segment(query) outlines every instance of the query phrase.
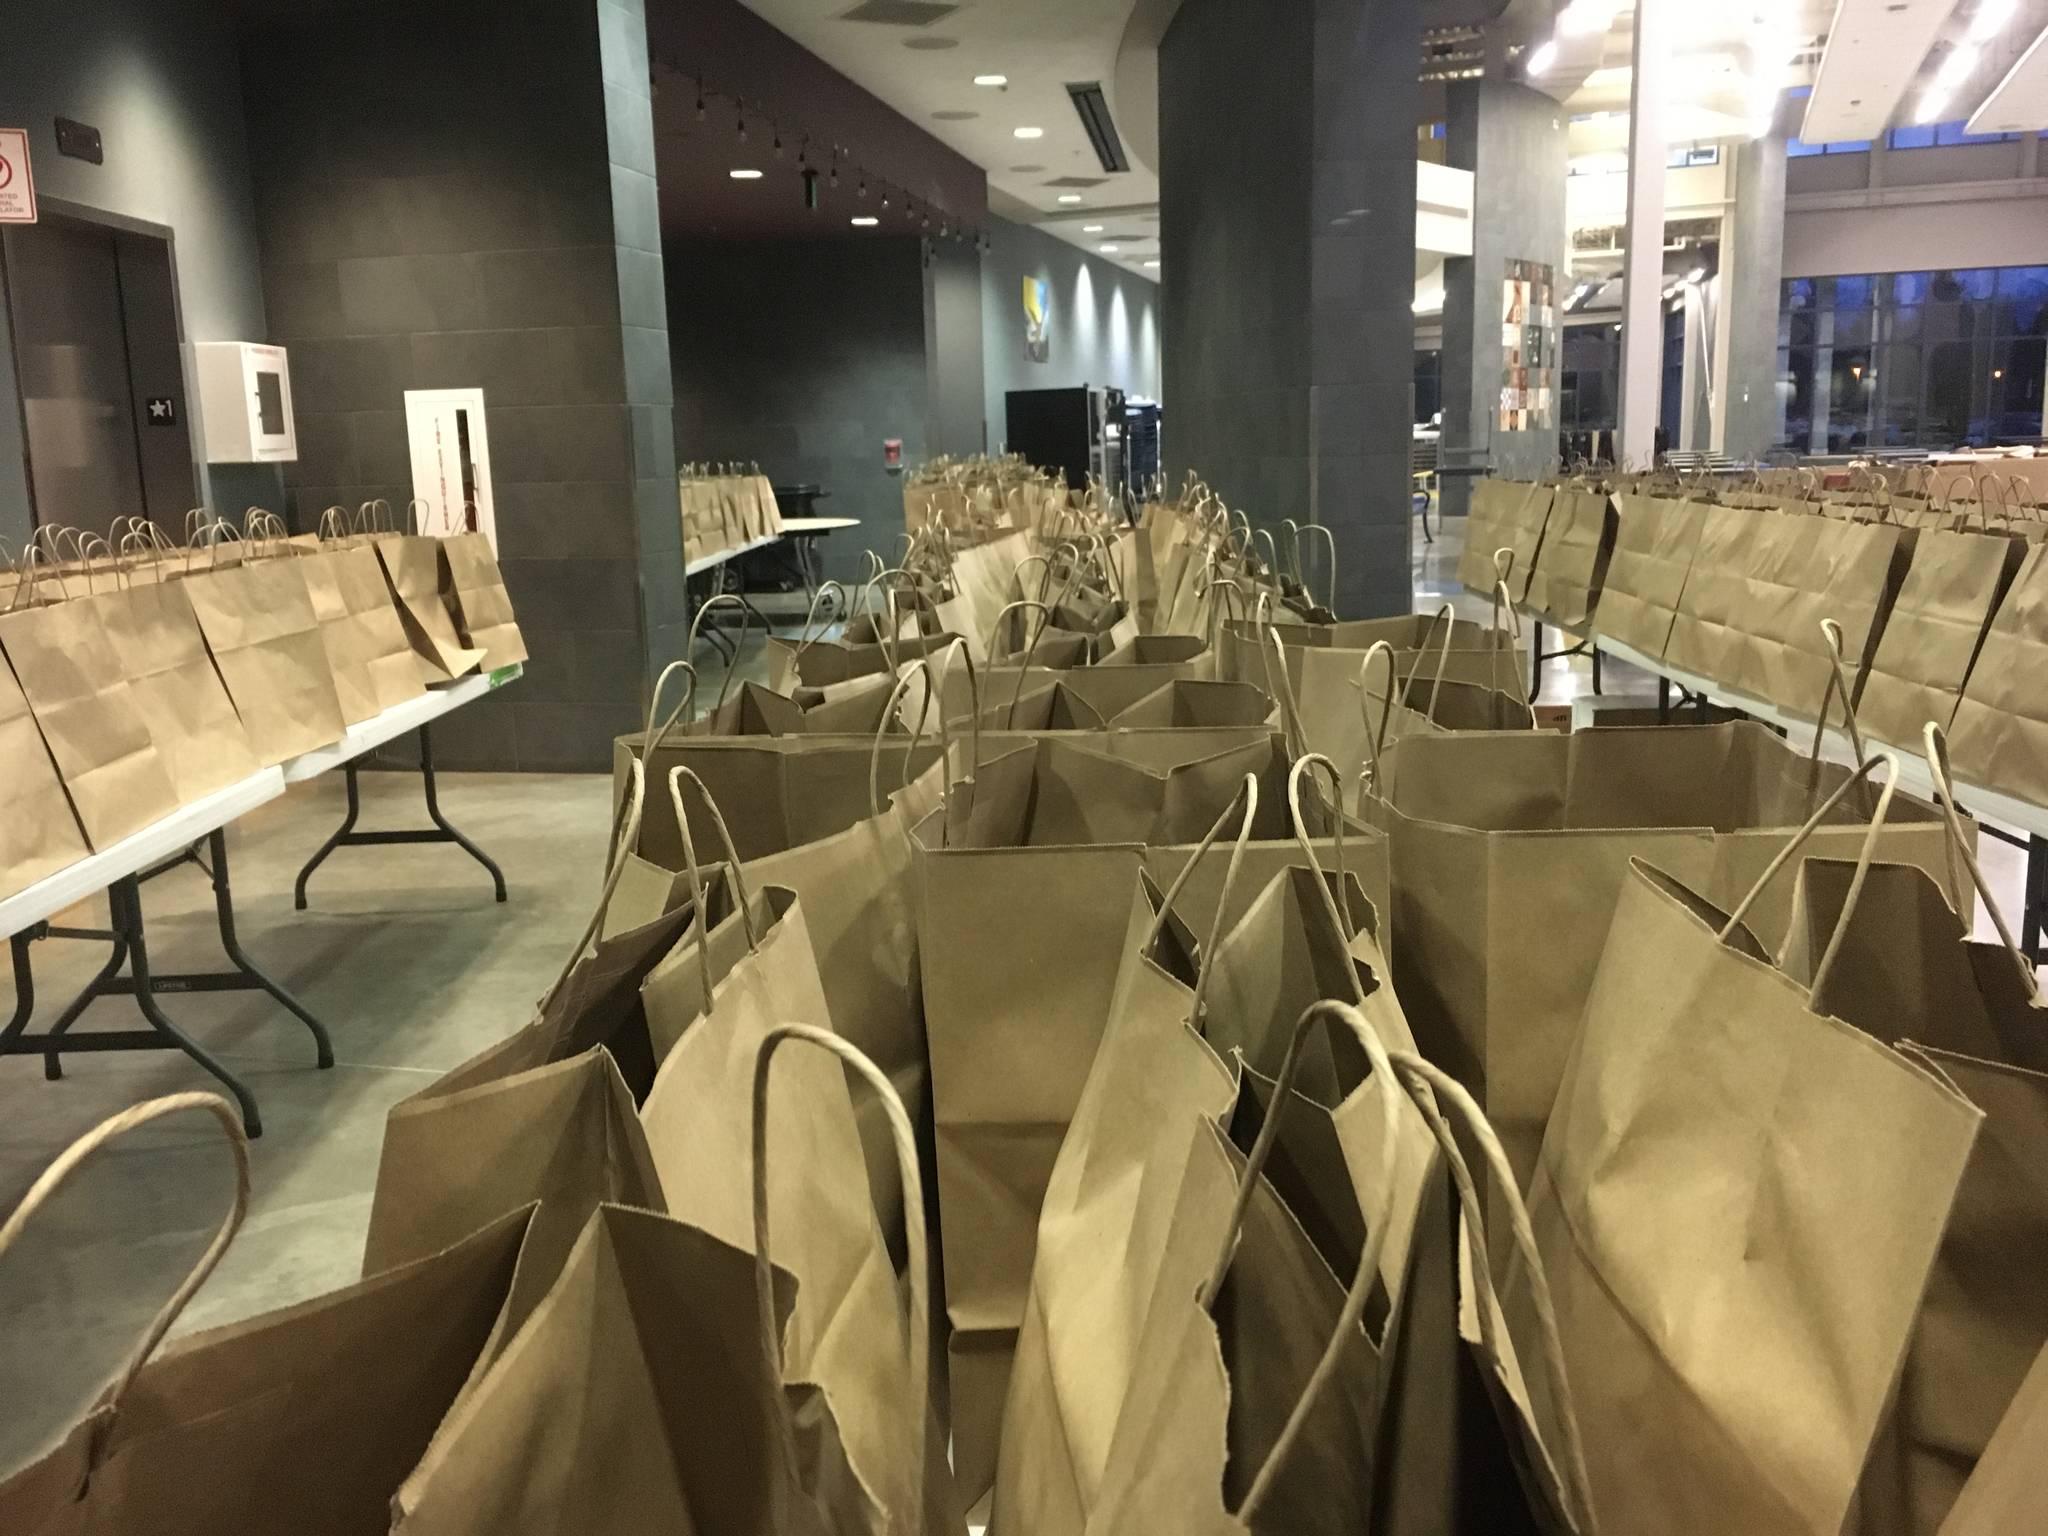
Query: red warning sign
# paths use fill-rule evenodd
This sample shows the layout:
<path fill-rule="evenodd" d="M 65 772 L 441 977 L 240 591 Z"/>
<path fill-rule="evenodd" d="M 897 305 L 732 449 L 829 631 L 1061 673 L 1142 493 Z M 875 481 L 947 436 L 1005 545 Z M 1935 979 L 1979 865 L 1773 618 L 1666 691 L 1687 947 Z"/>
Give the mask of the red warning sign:
<path fill-rule="evenodd" d="M 0 223 L 35 223 L 37 218 L 27 130 L 14 128 L 0 128 Z"/>

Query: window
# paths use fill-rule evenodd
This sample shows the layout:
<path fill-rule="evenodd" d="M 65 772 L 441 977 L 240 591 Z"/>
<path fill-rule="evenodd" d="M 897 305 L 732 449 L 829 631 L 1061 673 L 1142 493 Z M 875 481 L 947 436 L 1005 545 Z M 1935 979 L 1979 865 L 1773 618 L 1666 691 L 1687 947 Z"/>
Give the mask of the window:
<path fill-rule="evenodd" d="M 1941 448 L 2040 437 L 2043 431 L 2043 387 L 2048 368 L 2048 265 L 1789 279 L 1782 285 L 1779 333 L 1778 399 L 1780 443 L 1799 451 L 1838 452 L 1873 447 Z"/>
<path fill-rule="evenodd" d="M 1441 350 L 1418 350 L 1414 356 L 1413 378 L 1414 420 L 1417 425 L 1429 425 L 1441 408 Z"/>
<path fill-rule="evenodd" d="M 1720 162 L 1721 151 L 1718 144 L 1673 147 L 1667 154 L 1667 168 L 1686 168 L 1715 165 Z"/>

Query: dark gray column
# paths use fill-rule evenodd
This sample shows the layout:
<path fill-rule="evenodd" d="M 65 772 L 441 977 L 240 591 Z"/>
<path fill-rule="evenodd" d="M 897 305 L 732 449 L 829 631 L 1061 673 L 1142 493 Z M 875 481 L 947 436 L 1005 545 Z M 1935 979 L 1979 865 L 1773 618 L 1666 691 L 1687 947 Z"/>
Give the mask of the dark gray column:
<path fill-rule="evenodd" d="M 1772 447 L 1777 428 L 1776 396 L 1777 349 L 1782 279 L 1786 161 L 1784 132 L 1775 131 L 1761 139 L 1744 144 L 1735 152 L 1733 205 L 1724 221 L 1718 286 L 1722 332 L 1716 369 L 1713 447 L 1740 460 L 1760 457 Z"/>
<path fill-rule="evenodd" d="M 977 240 L 926 239 L 922 244 L 928 398 L 925 430 L 927 453 L 971 456 L 984 450 L 984 360 L 981 251 Z"/>
<path fill-rule="evenodd" d="M 556 770 L 604 767 L 612 735 L 635 724 L 648 660 L 680 649 L 680 544 L 647 69 L 637 0 L 457 0 L 449 5 L 325 8 L 251 27 L 244 33 L 244 81 L 271 339 L 291 348 L 301 456 L 285 477 L 295 524 L 309 528 L 323 506 L 383 496 L 402 509 L 411 495 L 403 391 L 479 385 L 485 393 L 501 563 L 532 655 L 524 681 L 436 725 L 437 755 L 446 766 Z"/>
<path fill-rule="evenodd" d="M 1550 97 L 1518 82 L 1490 77 L 1450 86 L 1446 141 L 1448 163 L 1474 174 L 1473 257 L 1446 259 L 1442 366 L 1444 450 L 1480 449 L 1496 475 L 1531 478 L 1543 472 L 1558 449 L 1557 402 L 1553 393 L 1548 425 L 1509 432 L 1498 425 L 1505 361 L 1503 341 L 1504 289 L 1511 262 L 1533 262 L 1548 266 L 1553 274 L 1554 321 L 1547 340 L 1553 390 L 1557 386 L 1562 303 L 1568 292 L 1565 205 L 1567 146 L 1563 109 Z M 1446 516 L 1468 511 L 1471 480 L 1446 478 L 1439 503 Z"/>
<path fill-rule="evenodd" d="M 1186 0 L 1160 46 L 1163 312 L 1168 475 L 1192 469 L 1260 524 L 1313 519 L 1331 527 L 1339 550 L 1338 606 L 1346 617 L 1406 611 L 1410 604 L 1408 476 L 1419 17 L 1417 0 L 1323 0 L 1277 7 L 1250 0 Z"/>

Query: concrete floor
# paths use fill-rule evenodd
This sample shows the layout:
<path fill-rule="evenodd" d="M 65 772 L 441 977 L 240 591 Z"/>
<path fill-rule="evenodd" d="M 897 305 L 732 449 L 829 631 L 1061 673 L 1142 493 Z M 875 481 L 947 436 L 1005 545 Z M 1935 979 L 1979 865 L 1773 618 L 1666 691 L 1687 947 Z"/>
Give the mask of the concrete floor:
<path fill-rule="evenodd" d="M 452 845 L 342 850 L 315 877 L 309 912 L 292 911 L 292 878 L 342 815 L 342 780 L 331 774 L 244 818 L 230 834 L 239 929 L 246 950 L 330 1026 L 339 1060 L 330 1072 L 314 1072 L 312 1042 L 303 1027 L 260 994 L 175 997 L 168 1011 L 240 1073 L 262 1109 L 266 1132 L 254 1145 L 251 1215 L 227 1258 L 181 1319 L 180 1331 L 222 1323 L 315 1295 L 356 1278 L 388 1107 L 523 1022 L 562 963 L 596 894 L 610 810 L 607 777 L 448 775 L 441 780 L 445 812 L 505 867 L 511 900 L 494 905 L 487 875 Z M 124 1359 L 149 1318 L 202 1250 L 227 1202 L 229 1163 L 216 1135 L 195 1120 L 146 1129 L 98 1156 L 43 1210 L 0 1273 L 0 1474 L 67 1428 Z M 10 1210 L 31 1181 L 75 1137 L 120 1108 L 161 1093 L 208 1086 L 212 1079 L 179 1053 L 71 1057 L 63 1082 L 45 1083 L 38 1058 L 0 1059 L 0 1211 Z M 185 869 L 145 889 L 153 961 L 159 970 L 212 967 L 218 952 L 205 877 Z M 1485 620 L 1488 605 L 1456 588 L 1460 524 L 1426 545 L 1417 531 L 1414 576 L 1419 610 L 1450 598 L 1466 616 Z M 105 951 L 89 944 L 46 942 L 35 950 L 39 1024 L 87 979 Z M 421 825 L 417 778 L 401 774 L 365 775 L 366 825 Z M 2017 851 L 1987 842 L 1984 862 L 2009 912 L 2017 914 L 2023 863 Z M 1542 698 L 1564 700 L 1591 688 L 1587 662 L 1559 659 L 1545 667 Z M 1605 692 L 1655 698 L 1652 679 L 1619 666 L 1607 669 Z M 131 1005 L 117 999 L 97 1004 L 82 1027 L 132 1027 Z M 67 915 L 77 925 L 104 922 L 103 901 Z M 760 676 L 757 638 L 742 661 L 741 676 Z M 705 677 L 708 700 L 721 680 L 716 666 Z"/>

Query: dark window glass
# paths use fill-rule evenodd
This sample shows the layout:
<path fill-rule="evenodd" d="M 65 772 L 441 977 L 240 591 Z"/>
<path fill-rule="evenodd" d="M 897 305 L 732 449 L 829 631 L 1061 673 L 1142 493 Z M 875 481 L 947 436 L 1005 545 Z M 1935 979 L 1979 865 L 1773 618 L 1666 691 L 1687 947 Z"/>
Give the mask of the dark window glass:
<path fill-rule="evenodd" d="M 1887 146 L 1893 150 L 1929 147 L 1935 143 L 1935 125 L 1913 125 L 1892 128 L 1886 135 Z"/>
<path fill-rule="evenodd" d="M 1995 323 L 1998 331 L 2007 335 L 2037 337 L 2048 335 L 2048 266 L 2002 269 L 1998 277 Z"/>
<path fill-rule="evenodd" d="M 1996 342 L 1991 349 L 1993 370 L 1988 393 L 1987 435 L 1993 439 L 2035 439 L 2043 434 L 2044 370 L 2048 370 L 2048 340 L 2035 337 Z"/>
<path fill-rule="evenodd" d="M 1876 279 L 1870 276 L 1845 276 L 1836 278 L 1834 284 L 1834 307 L 1839 311 L 1867 309 L 1874 303 L 1876 291 Z"/>
<path fill-rule="evenodd" d="M 1891 293 L 1892 301 L 1899 304 L 1919 303 L 1928 298 L 1934 274 L 1924 272 L 1896 273 L 1891 280 Z"/>
<path fill-rule="evenodd" d="M 1892 341 L 1911 341 L 1920 338 L 1922 322 L 1922 309 L 1916 305 L 1906 305 L 1881 311 L 1882 327 L 1882 339 Z"/>
<path fill-rule="evenodd" d="M 1812 309 L 1816 304 L 1816 279 L 1800 278 L 1786 281 L 1784 285 L 1783 308 L 1790 310 Z"/>
<path fill-rule="evenodd" d="M 1973 387 L 1975 383 L 1974 345 L 1967 341 L 1937 341 L 1926 348 L 1924 413 L 1927 429 L 1940 442 L 1961 443 L 1971 436 Z"/>
<path fill-rule="evenodd" d="M 1873 341 L 1873 314 L 1867 311 L 1838 310 L 1834 318 L 1833 343 L 1836 348 L 1867 348 Z"/>
<path fill-rule="evenodd" d="M 1920 442 L 1921 350 L 1917 345 L 1894 345 L 1880 349 L 1875 384 L 1882 444 L 1895 447 L 1915 446 Z"/>

